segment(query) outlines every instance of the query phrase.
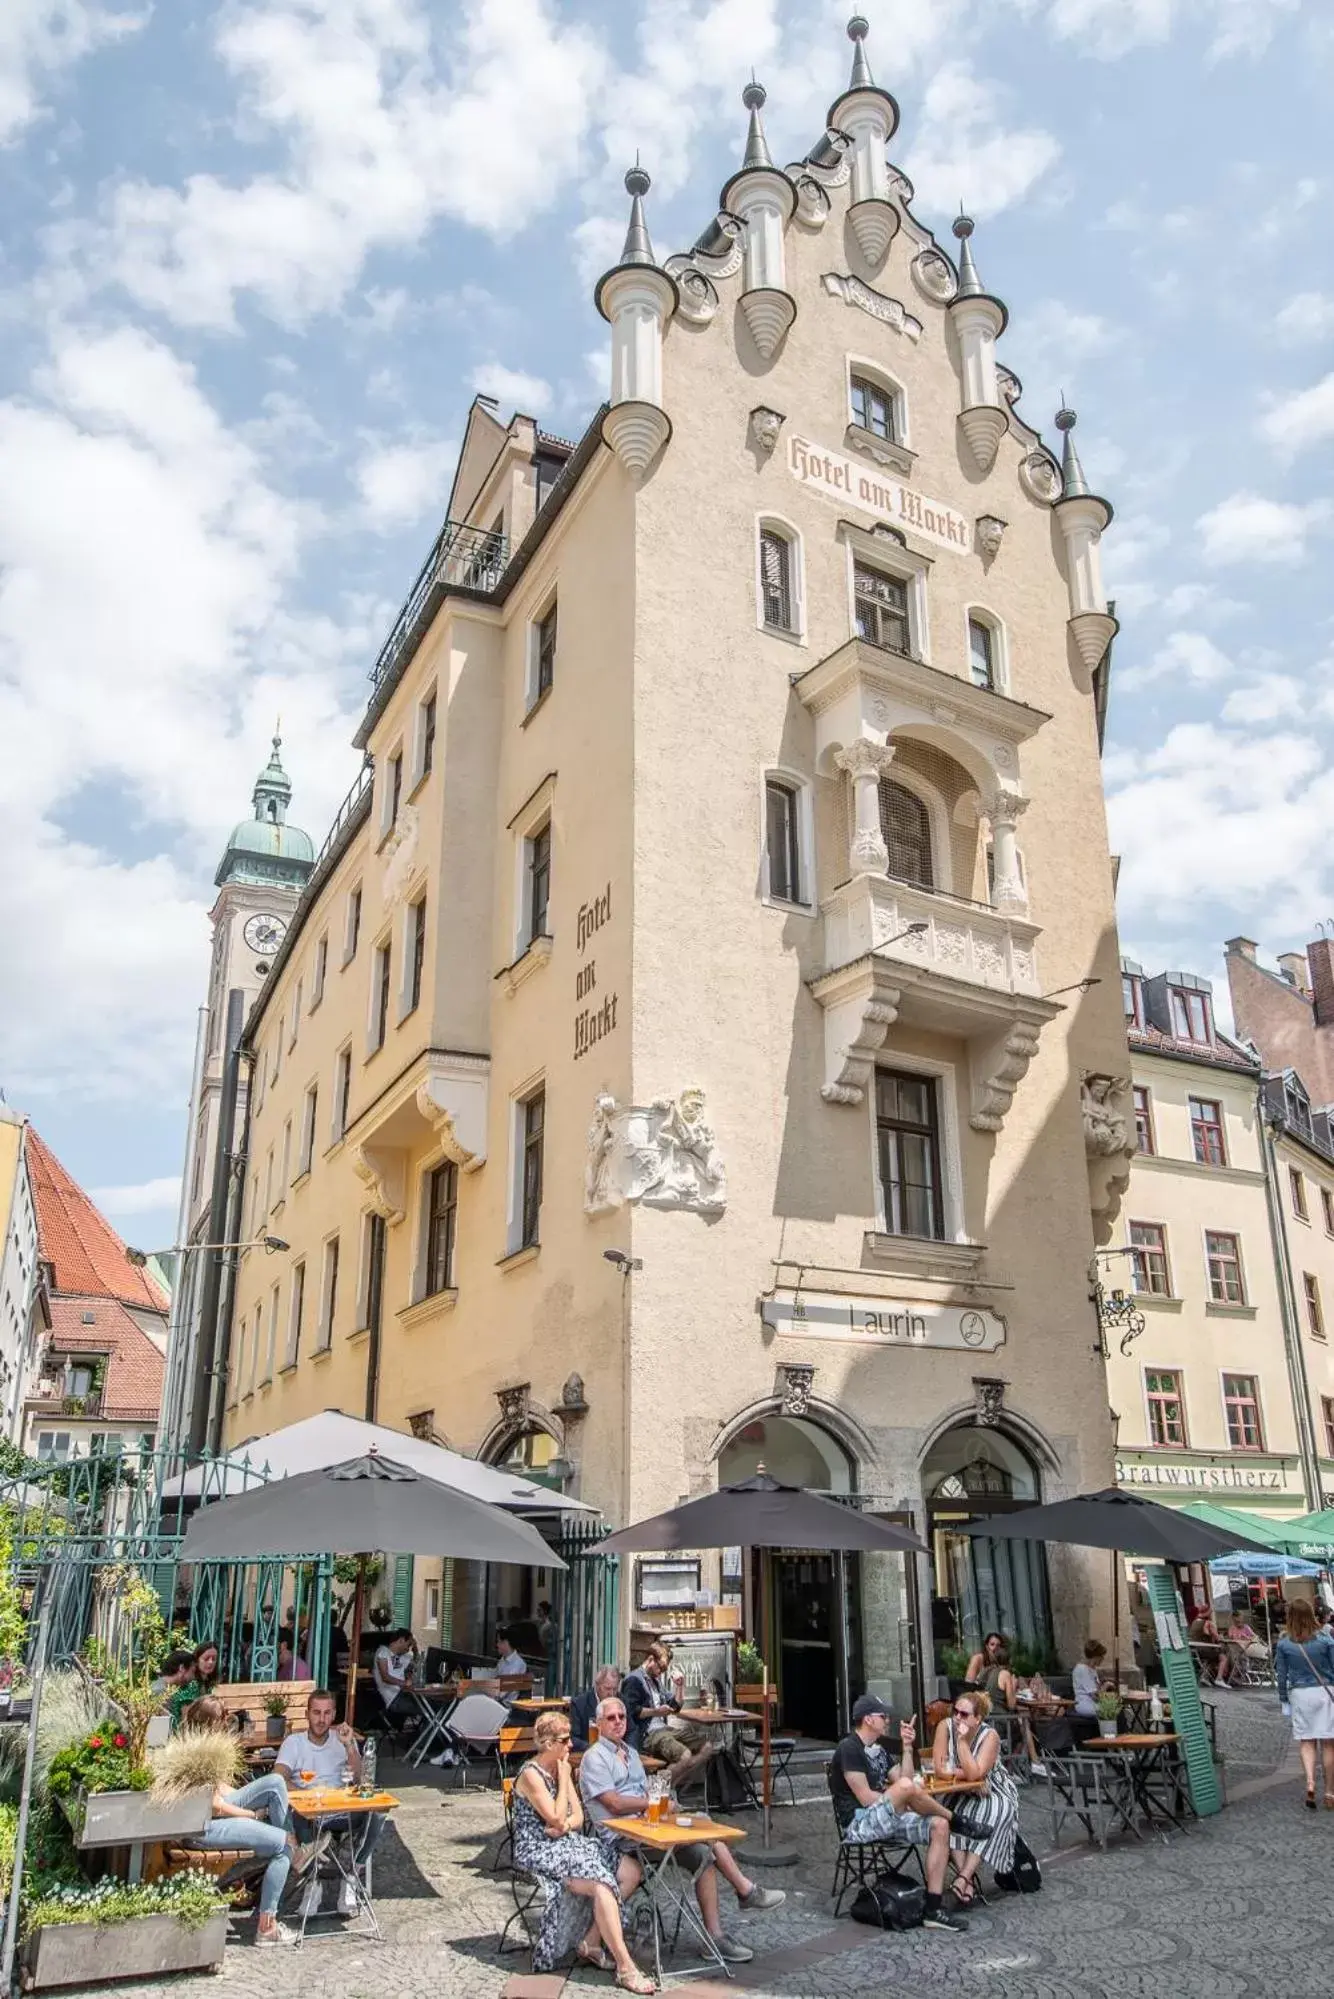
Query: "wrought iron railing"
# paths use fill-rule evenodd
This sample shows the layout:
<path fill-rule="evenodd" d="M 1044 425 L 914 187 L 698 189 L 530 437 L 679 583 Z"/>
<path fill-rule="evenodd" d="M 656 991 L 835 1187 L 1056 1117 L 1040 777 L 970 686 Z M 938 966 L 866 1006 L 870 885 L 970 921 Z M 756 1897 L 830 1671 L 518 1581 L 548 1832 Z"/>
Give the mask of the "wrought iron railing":
<path fill-rule="evenodd" d="M 483 592 L 494 589 L 508 560 L 509 537 L 495 530 L 484 530 L 451 520 L 446 520 L 379 654 L 369 678 L 377 687 L 390 675 L 412 643 L 433 596 L 452 586 Z"/>
<path fill-rule="evenodd" d="M 374 780 L 374 761 L 367 756 L 354 782 L 341 804 L 317 855 L 307 885 L 316 881 L 326 860 L 339 840 L 344 829 L 361 805 Z M 304 891 L 301 902 L 308 898 Z"/>

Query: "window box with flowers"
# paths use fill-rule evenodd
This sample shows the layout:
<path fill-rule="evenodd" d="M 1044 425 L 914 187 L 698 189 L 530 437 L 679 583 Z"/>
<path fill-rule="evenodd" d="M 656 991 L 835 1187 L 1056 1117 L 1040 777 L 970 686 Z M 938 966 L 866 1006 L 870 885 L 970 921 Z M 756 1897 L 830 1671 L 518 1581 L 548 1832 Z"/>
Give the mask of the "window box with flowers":
<path fill-rule="evenodd" d="M 229 1898 L 217 1892 L 208 1878 L 192 1873 L 150 1883 L 129 1884 L 113 1879 L 53 1887 L 30 1900 L 25 1907 L 21 1975 L 23 1990 L 72 1986 L 216 1967 L 222 1960 L 226 1941 Z"/>
<path fill-rule="evenodd" d="M 46 1788 L 69 1819 L 80 1849 L 107 1847 L 189 1836 L 203 1831 L 208 1821 L 211 1793 L 208 1788 L 199 1788 L 166 1802 L 148 1795 L 153 1780 L 151 1771 L 133 1762 L 129 1735 L 112 1720 L 52 1757 Z"/>

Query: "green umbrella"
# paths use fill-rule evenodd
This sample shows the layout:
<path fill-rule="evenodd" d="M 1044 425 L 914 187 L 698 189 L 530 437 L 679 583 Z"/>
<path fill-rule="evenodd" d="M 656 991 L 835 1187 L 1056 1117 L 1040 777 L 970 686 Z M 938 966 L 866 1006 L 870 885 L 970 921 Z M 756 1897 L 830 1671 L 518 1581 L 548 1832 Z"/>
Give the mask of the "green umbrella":
<path fill-rule="evenodd" d="M 1207 1501 L 1194 1501 L 1181 1506 L 1178 1511 L 1204 1522 L 1225 1534 L 1236 1534 L 1241 1541 L 1268 1543 L 1276 1552 L 1289 1553 L 1295 1552 L 1289 1545 L 1291 1523 L 1249 1514 Z"/>
<path fill-rule="evenodd" d="M 1285 1551 L 1304 1559 L 1328 1565 L 1334 1561 L 1334 1509 L 1326 1509 L 1281 1523 L 1283 1534 L 1283 1546 Z"/>

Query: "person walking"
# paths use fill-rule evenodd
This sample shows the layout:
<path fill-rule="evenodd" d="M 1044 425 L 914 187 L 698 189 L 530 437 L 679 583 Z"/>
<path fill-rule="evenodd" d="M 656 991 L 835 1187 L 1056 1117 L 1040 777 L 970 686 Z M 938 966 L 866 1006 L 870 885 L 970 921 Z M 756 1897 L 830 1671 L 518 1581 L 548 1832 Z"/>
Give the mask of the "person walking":
<path fill-rule="evenodd" d="M 1325 1809 L 1334 1811 L 1334 1638 L 1318 1632 L 1313 1606 L 1302 1598 L 1289 1603 L 1286 1631 L 1275 1646 L 1275 1666 L 1281 1711 L 1291 1717 L 1293 1738 L 1297 1741 L 1306 1782 L 1304 1806 L 1315 1811 L 1317 1750 L 1323 1767 Z"/>

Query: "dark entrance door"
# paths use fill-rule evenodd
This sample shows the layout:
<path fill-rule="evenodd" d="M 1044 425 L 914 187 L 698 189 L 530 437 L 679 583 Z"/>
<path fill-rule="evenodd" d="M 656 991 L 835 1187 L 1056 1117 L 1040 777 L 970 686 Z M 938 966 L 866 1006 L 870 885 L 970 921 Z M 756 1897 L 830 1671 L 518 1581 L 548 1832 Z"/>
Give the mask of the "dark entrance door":
<path fill-rule="evenodd" d="M 831 1555 L 806 1552 L 777 1552 L 771 1557 L 775 1634 L 777 1641 L 784 1728 L 823 1740 L 838 1739 L 838 1705 L 841 1633 L 835 1560 Z"/>

